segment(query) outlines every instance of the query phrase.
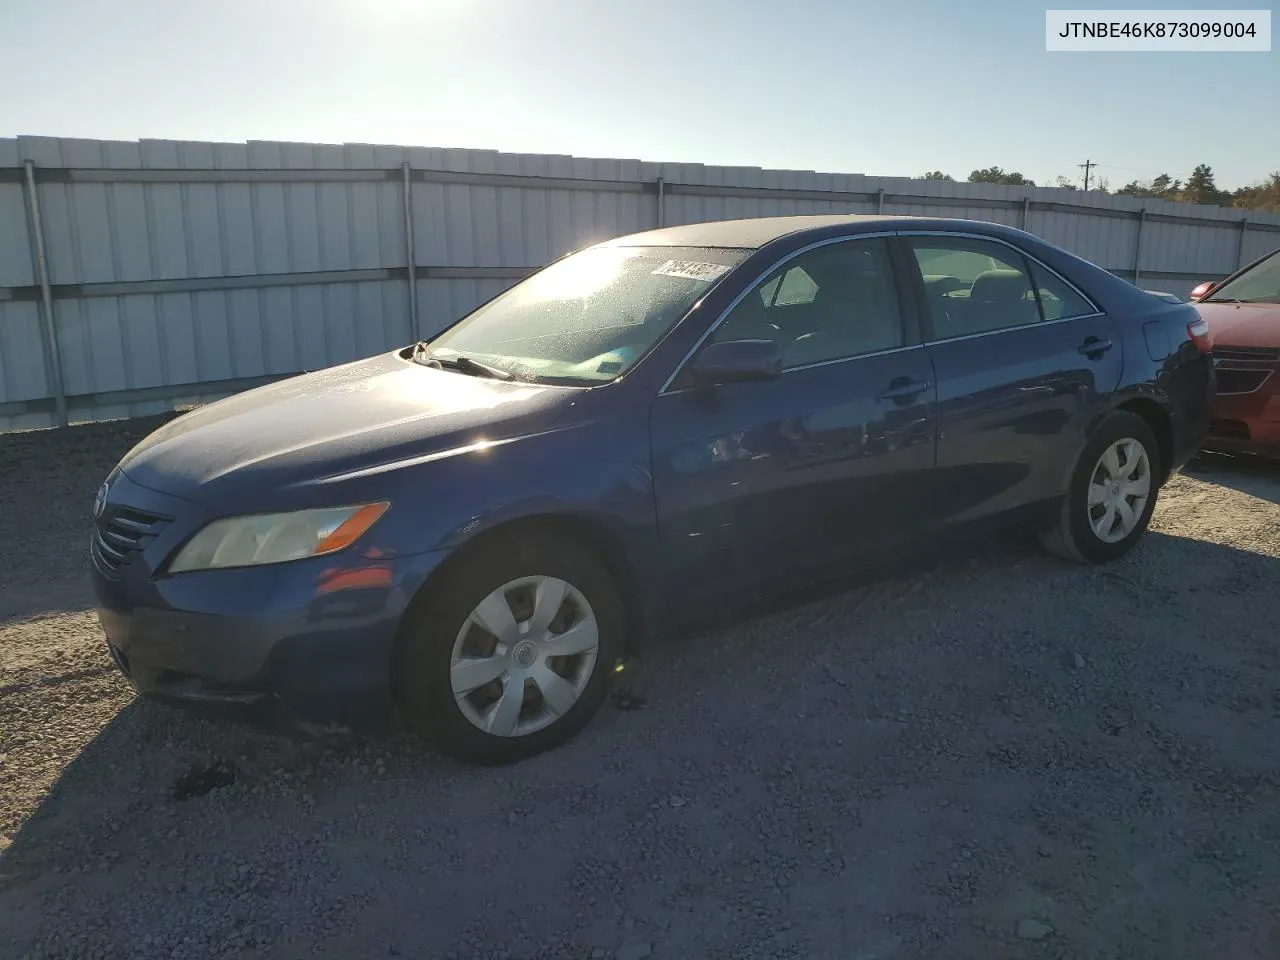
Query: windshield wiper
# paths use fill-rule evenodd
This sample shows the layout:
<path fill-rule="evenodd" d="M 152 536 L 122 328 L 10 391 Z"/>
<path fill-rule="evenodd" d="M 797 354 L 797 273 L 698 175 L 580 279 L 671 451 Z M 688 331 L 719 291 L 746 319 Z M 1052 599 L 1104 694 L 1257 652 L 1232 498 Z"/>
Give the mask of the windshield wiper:
<path fill-rule="evenodd" d="M 426 353 L 427 342 L 419 342 L 415 347 L 413 360 L 423 365 L 439 369 L 452 369 L 468 375 L 481 376 L 507 381 L 515 379 L 514 375 L 508 371 L 473 359 L 464 355 L 444 357 L 433 356 Z"/>

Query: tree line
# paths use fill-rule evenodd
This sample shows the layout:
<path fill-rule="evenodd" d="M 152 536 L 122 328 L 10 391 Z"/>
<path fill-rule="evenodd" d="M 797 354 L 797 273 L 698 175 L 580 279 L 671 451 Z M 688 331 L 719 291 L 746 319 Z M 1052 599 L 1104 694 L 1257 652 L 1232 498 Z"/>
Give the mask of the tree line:
<path fill-rule="evenodd" d="M 1273 172 L 1261 183 L 1231 191 L 1218 189 L 1211 166 L 1200 163 L 1184 181 L 1163 173 L 1149 181 L 1133 181 L 1113 191 L 1104 177 L 1090 183 L 1090 191 L 1230 207 L 1280 212 L 1280 171 Z M 1005 171 L 996 165 L 988 168 L 973 170 L 967 178 L 967 182 L 1035 187 L 1036 183 L 1016 171 Z M 925 174 L 924 179 L 955 182 L 955 177 L 935 169 Z M 1052 186 L 1067 189 L 1080 189 L 1078 184 L 1060 175 Z"/>

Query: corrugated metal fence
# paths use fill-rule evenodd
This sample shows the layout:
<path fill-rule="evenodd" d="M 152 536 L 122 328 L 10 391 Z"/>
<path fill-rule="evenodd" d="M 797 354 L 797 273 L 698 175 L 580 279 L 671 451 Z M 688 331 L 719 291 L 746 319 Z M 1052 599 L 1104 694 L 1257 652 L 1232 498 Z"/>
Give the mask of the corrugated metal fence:
<path fill-rule="evenodd" d="M 742 217 L 812 213 L 891 213 L 972 218 L 1018 225 L 1145 286 L 1185 295 L 1200 279 L 1222 276 L 1280 244 L 1280 215 L 1059 190 L 761 169 L 422 148 L 284 143 L 122 142 L 25 137 L 0 140 L 0 429 L 146 414 L 244 389 L 276 378 L 377 353 L 432 333 L 549 260 L 591 242 L 660 225 Z"/>

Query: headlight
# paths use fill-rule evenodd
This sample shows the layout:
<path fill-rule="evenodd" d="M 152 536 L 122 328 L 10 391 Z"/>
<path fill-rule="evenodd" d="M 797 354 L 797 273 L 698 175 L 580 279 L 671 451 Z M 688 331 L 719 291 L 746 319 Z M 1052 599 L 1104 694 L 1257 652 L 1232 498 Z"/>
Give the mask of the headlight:
<path fill-rule="evenodd" d="M 227 518 L 214 521 L 203 528 L 181 549 L 169 567 L 171 573 L 202 569 L 270 564 L 330 553 L 351 545 L 377 521 L 389 506 L 388 501 L 371 504 Z"/>

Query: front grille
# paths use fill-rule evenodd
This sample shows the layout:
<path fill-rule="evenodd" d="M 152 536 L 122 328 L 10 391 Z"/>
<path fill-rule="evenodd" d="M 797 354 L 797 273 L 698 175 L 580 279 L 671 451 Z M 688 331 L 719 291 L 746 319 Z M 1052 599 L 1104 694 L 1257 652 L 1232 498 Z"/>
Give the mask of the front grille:
<path fill-rule="evenodd" d="M 1269 363 L 1280 363 L 1280 349 L 1270 348 L 1224 346 L 1215 346 L 1213 350 L 1214 359 L 1218 362 Z"/>
<path fill-rule="evenodd" d="M 171 518 L 130 508 L 115 506 L 108 504 L 97 521 L 91 543 L 91 555 L 96 568 L 106 576 L 114 578 L 126 564 L 167 526 Z"/>
<path fill-rule="evenodd" d="M 1249 441 L 1251 437 L 1248 425 L 1242 421 L 1229 419 L 1215 419 L 1210 420 L 1210 436 L 1225 439 L 1242 440 Z"/>
<path fill-rule="evenodd" d="M 1250 370 L 1227 368 L 1218 368 L 1216 372 L 1217 393 L 1222 395 L 1245 394 L 1254 392 L 1260 388 L 1274 372 L 1269 370 Z"/>

